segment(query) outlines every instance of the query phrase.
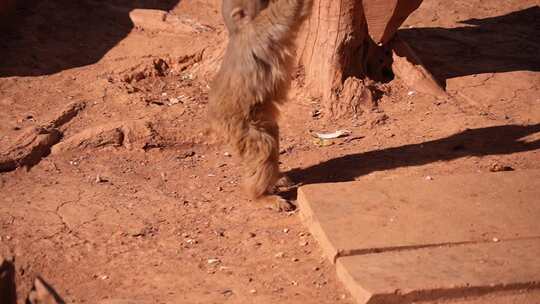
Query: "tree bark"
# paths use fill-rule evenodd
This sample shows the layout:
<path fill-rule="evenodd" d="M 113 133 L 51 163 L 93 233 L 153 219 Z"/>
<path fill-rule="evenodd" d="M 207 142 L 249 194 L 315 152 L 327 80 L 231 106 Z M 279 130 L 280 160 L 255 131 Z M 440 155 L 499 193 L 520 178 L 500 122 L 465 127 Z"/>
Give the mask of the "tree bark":
<path fill-rule="evenodd" d="M 299 38 L 298 59 L 300 68 L 303 69 L 305 89 L 313 98 L 321 98 L 325 112 L 330 117 L 356 116 L 365 109 L 375 106 L 374 93 L 374 82 L 388 82 L 393 78 L 392 65 L 392 52 L 390 43 L 396 31 L 410 13 L 414 11 L 423 0 L 314 0 L 312 13 L 304 25 Z"/>
<path fill-rule="evenodd" d="M 362 54 L 367 34 L 361 2 L 356 0 L 314 0 L 312 14 L 304 25 L 300 38 L 299 52 L 300 66 L 304 69 L 305 77 L 305 88 L 310 95 L 316 98 L 322 98 L 327 110 L 333 116 L 340 116 L 347 107 L 356 110 L 358 100 L 349 100 L 350 105 L 342 105 L 337 102 L 344 88 L 343 86 L 348 78 L 353 78 L 348 82 L 357 89 L 362 89 L 358 82 L 363 71 L 362 64 Z"/>

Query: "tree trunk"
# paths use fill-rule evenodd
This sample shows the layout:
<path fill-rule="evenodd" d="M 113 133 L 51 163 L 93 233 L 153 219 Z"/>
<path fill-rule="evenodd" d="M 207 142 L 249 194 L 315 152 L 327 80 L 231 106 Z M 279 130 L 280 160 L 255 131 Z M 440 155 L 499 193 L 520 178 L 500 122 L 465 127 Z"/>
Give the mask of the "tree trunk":
<path fill-rule="evenodd" d="M 361 113 L 363 109 L 374 107 L 374 82 L 387 82 L 393 78 L 392 66 L 392 51 L 389 45 L 397 29 L 407 17 L 411 13 L 419 6 L 422 0 L 314 0 L 313 11 L 300 33 L 298 55 L 300 68 L 304 69 L 306 91 L 313 97 L 322 99 L 325 112 L 331 117 L 355 116 Z"/>

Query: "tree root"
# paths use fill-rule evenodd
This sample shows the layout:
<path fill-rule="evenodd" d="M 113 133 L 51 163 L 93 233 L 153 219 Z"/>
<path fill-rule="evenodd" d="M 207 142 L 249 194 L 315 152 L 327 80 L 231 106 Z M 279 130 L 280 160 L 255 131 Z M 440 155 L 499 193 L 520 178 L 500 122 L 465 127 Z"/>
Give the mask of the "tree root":
<path fill-rule="evenodd" d="M 79 112 L 83 110 L 85 106 L 85 102 L 76 102 L 68 105 L 60 114 L 42 126 L 34 127 L 24 130 L 20 136 L 15 139 L 14 143 L 4 150 L 0 151 L 0 172 L 6 172 L 14 170 L 20 167 L 31 167 L 37 164 L 43 158 L 50 154 L 52 146 L 60 142 L 63 134 L 58 128 L 65 124 L 75 117 Z"/>

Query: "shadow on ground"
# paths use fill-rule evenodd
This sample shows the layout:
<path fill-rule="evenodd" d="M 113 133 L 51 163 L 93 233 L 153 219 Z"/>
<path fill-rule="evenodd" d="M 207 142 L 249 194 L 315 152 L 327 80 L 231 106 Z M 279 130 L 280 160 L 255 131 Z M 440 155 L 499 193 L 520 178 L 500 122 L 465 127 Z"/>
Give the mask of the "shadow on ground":
<path fill-rule="evenodd" d="M 351 181 L 358 177 L 377 171 L 381 171 L 403 167 L 418 166 L 439 161 L 447 161 L 470 156 L 501 155 L 540 149 L 540 138 L 529 141 L 523 140 L 527 136 L 540 132 L 540 124 L 524 126 L 518 125 L 507 125 L 473 129 L 469 129 L 448 137 L 416 144 L 413 144 L 349 155 L 332 159 L 310 167 L 292 170 L 287 173 L 290 178 L 297 182 L 304 184 L 342 182 Z M 295 193 L 286 193 L 286 197 L 293 197 Z"/>
<path fill-rule="evenodd" d="M 5 304 L 17 304 L 18 300 L 17 294 L 16 277 L 16 270 L 15 265 L 12 259 L 7 260 L 0 258 L 0 303 Z M 29 294 L 24 303 L 29 304 L 63 304 L 65 303 L 52 286 L 40 277 L 38 276 L 34 279 L 34 284 Z"/>
<path fill-rule="evenodd" d="M 425 65 L 441 83 L 445 83 L 447 79 L 457 77 L 485 73 L 491 73 L 515 71 L 540 71 L 540 6 L 535 6 L 527 9 L 500 16 L 482 19 L 471 19 L 459 22 L 467 26 L 452 28 L 424 28 L 402 29 L 398 31 L 398 35 L 406 40 L 417 53 Z"/>
<path fill-rule="evenodd" d="M 171 10 L 181 0 L 114 0 L 110 1 L 98 0 L 84 0 L 80 1 L 62 0 L 38 1 L 28 1 L 16 10 L 15 22 L 6 29 L 0 31 L 0 77 L 13 76 L 31 76 L 48 75 L 68 69 L 92 64 L 98 61 L 112 48 L 125 38 L 134 26 L 129 17 L 129 12 L 133 9 L 140 8 L 166 10 Z"/>
<path fill-rule="evenodd" d="M 3 301 L 0 303 L 11 304 L 16 304 L 17 302 L 16 290 L 15 279 L 15 269 L 14 265 L 11 261 L 5 260 L 0 256 L 0 299 Z"/>
<path fill-rule="evenodd" d="M 136 8 L 170 10 L 182 0 L 86 0 L 80 1 L 64 0 L 34 1 L 17 10 L 17 19 L 22 20 L 14 24 L 12 29 L 0 32 L 0 76 L 34 76 L 51 74 L 67 69 L 92 64 L 100 59 L 132 30 L 133 25 L 129 17 L 129 11 Z M 406 39 L 417 52 L 430 71 L 443 83 L 450 78 L 474 74 L 525 70 L 540 71 L 540 13 L 540 6 L 535 6 L 527 9 L 496 17 L 481 19 L 473 19 L 462 21 L 466 26 L 454 28 L 419 28 L 398 30 L 399 35 Z"/>

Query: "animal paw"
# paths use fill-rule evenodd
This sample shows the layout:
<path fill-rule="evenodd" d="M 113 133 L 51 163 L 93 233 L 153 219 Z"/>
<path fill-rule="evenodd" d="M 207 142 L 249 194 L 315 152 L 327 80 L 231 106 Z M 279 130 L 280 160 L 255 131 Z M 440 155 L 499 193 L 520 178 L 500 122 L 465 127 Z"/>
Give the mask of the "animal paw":
<path fill-rule="evenodd" d="M 278 212 L 287 212 L 294 211 L 297 207 L 290 202 L 278 196 L 271 196 L 273 197 L 273 201 L 270 205 L 270 207 L 274 210 Z"/>

